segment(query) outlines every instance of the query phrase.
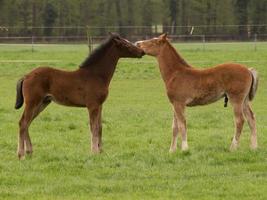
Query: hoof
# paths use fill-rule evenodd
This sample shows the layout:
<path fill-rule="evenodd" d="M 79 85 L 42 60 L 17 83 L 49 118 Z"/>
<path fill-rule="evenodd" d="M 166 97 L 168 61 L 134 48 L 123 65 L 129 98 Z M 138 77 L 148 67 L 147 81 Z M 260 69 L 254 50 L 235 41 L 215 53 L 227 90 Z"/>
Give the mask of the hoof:
<path fill-rule="evenodd" d="M 189 147 L 184 148 L 180 149 L 183 151 L 181 152 L 189 152 Z"/>
<path fill-rule="evenodd" d="M 32 151 L 26 150 L 26 154 L 28 158 L 32 158 L 32 155 L 33 151 L 31 150 Z"/>
<path fill-rule="evenodd" d="M 237 147 L 233 147 L 232 144 L 229 149 L 232 153 L 233 152 L 237 150 Z"/>
<path fill-rule="evenodd" d="M 18 152 L 17 155 L 19 160 L 23 160 L 24 158 L 24 153 Z"/>
<path fill-rule="evenodd" d="M 252 137 L 251 140 L 250 144 L 250 148 L 253 150 L 256 150 L 258 145 L 257 144 L 257 138 L 256 137 Z"/>
<path fill-rule="evenodd" d="M 101 152 L 101 150 L 99 149 L 91 149 L 91 152 L 94 154 L 100 154 Z"/>
<path fill-rule="evenodd" d="M 31 150 L 26 150 L 26 154 L 28 155 L 32 155 L 33 151 Z"/>
<path fill-rule="evenodd" d="M 183 153 L 184 151 L 188 151 L 189 149 L 187 142 L 186 143 L 182 143 L 181 151 L 182 149 Z"/>
<path fill-rule="evenodd" d="M 189 149 L 186 150 L 181 152 L 182 155 L 185 156 L 191 155 L 191 153 Z"/>
<path fill-rule="evenodd" d="M 257 144 L 251 144 L 250 147 L 251 150 L 257 150 Z"/>
<path fill-rule="evenodd" d="M 230 151 L 234 151 L 237 150 L 238 146 L 238 142 L 235 138 L 235 136 L 232 140 L 231 146 L 230 147 Z"/>
<path fill-rule="evenodd" d="M 238 146 L 238 144 L 234 144 L 232 143 L 229 150 L 232 152 L 237 150 Z"/>
<path fill-rule="evenodd" d="M 175 153 L 176 151 L 176 149 L 169 149 L 169 153 Z"/>

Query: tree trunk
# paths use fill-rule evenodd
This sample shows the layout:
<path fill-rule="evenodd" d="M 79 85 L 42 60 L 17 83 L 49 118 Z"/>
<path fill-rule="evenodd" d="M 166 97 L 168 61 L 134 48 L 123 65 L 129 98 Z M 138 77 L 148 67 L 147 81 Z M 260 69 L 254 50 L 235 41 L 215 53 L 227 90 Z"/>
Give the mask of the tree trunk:
<path fill-rule="evenodd" d="M 124 37 L 125 37 L 125 33 L 123 27 L 122 27 L 123 25 L 122 16 L 120 4 L 120 0 L 116 0 L 115 2 L 116 8 L 118 19 L 119 33 Z"/>
<path fill-rule="evenodd" d="M 128 15 L 127 24 L 128 26 L 133 26 L 134 24 L 134 15 L 133 8 L 134 4 L 133 0 L 127 0 L 128 10 Z M 130 35 L 134 34 L 134 29 L 131 27 L 129 27 L 127 30 L 127 35 L 132 36 Z"/>
<path fill-rule="evenodd" d="M 177 18 L 177 0 L 171 0 L 170 3 L 170 10 L 171 26 L 171 34 L 176 34 Z"/>
<path fill-rule="evenodd" d="M 237 0 L 235 6 L 237 14 L 237 21 L 239 25 L 238 29 L 239 35 L 241 39 L 247 39 L 248 37 L 248 31 L 247 27 L 248 23 L 248 0 Z"/>
<path fill-rule="evenodd" d="M 36 33 L 37 29 L 33 27 L 35 27 L 37 26 L 37 20 L 35 19 L 37 19 L 36 4 L 36 0 L 33 0 L 32 3 L 32 36 L 36 36 Z"/>

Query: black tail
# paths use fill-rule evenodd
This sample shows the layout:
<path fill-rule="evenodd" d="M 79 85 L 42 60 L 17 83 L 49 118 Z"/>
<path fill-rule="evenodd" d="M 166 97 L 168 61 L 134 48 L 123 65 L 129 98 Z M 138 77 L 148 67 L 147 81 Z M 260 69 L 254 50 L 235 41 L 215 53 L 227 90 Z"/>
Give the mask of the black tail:
<path fill-rule="evenodd" d="M 16 89 L 17 93 L 16 98 L 15 109 L 18 109 L 23 105 L 24 101 L 23 95 L 22 92 L 22 87 L 24 79 L 25 78 L 20 78 L 22 79 L 18 80 Z"/>

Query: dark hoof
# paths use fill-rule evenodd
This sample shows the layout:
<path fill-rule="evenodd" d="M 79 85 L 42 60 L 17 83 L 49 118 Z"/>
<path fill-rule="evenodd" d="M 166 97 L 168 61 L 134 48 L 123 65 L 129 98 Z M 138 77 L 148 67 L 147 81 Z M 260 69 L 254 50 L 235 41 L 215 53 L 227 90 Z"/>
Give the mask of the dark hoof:
<path fill-rule="evenodd" d="M 24 154 L 20 153 L 17 154 L 19 160 L 23 160 L 24 158 Z"/>
<path fill-rule="evenodd" d="M 33 151 L 27 150 L 26 153 L 28 155 L 32 155 Z"/>

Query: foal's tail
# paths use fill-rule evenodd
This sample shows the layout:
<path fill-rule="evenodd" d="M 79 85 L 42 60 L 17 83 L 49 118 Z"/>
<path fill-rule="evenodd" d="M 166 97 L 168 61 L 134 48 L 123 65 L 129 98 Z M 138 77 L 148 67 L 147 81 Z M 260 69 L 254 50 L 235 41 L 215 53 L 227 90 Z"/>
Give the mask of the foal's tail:
<path fill-rule="evenodd" d="M 22 79 L 18 80 L 16 88 L 17 93 L 16 98 L 15 109 L 19 109 L 23 104 L 24 103 L 24 99 L 22 91 L 22 87 L 24 79 L 25 78 L 20 78 Z"/>
<path fill-rule="evenodd" d="M 258 74 L 256 70 L 252 68 L 249 68 L 250 73 L 251 71 L 252 78 L 252 82 L 250 90 L 248 96 L 250 101 L 252 101 L 256 94 L 256 92 L 258 87 L 258 83 L 259 79 Z"/>

